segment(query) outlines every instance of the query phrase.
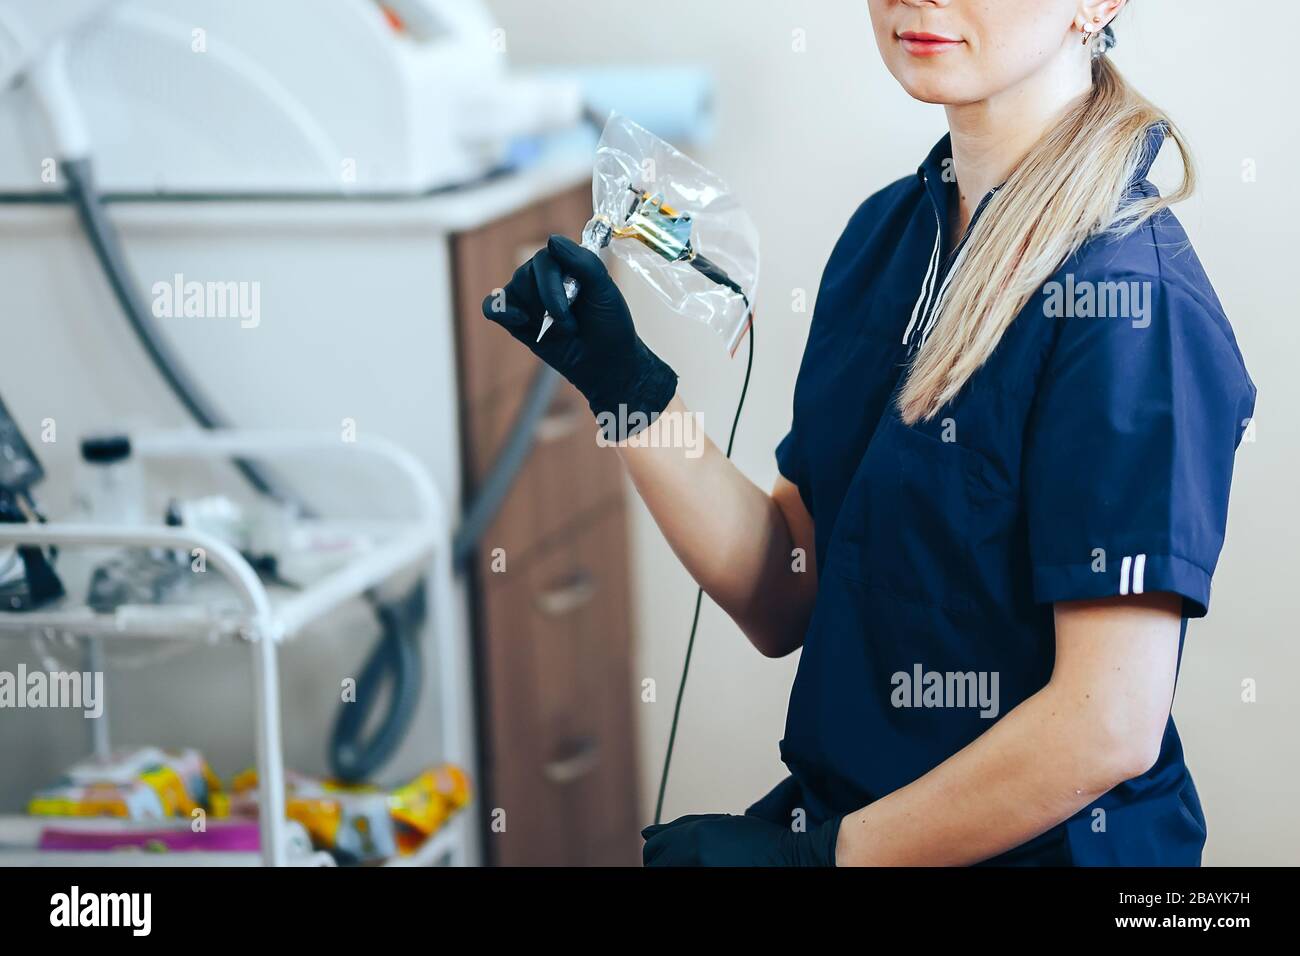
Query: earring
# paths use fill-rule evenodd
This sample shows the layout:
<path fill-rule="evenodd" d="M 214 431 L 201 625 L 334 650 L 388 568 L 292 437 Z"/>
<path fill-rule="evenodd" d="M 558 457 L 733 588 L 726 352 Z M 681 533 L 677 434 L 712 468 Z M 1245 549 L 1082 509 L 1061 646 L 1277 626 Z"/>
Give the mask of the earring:
<path fill-rule="evenodd" d="M 1101 22 L 1101 17 L 1095 16 L 1091 19 L 1094 26 L 1090 29 L 1086 23 L 1081 28 L 1083 32 L 1082 45 L 1087 46 L 1094 40 L 1102 28 L 1098 26 Z"/>

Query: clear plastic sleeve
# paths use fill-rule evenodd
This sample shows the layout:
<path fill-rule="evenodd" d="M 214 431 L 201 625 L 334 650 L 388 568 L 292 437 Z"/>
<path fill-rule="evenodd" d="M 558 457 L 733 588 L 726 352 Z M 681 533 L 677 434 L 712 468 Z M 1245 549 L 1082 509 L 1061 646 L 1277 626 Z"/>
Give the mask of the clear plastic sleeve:
<path fill-rule="evenodd" d="M 598 144 L 593 171 L 593 218 L 582 235 L 588 247 L 604 244 L 646 282 L 671 309 L 716 331 L 733 354 L 749 327 L 759 272 L 759 238 L 753 222 L 722 179 L 649 131 L 617 113 L 611 113 Z"/>

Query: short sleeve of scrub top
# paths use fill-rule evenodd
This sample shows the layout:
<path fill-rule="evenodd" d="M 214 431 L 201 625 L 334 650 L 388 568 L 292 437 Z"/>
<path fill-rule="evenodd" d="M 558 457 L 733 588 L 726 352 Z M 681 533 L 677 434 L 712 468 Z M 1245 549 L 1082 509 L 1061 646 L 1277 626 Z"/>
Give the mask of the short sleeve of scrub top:
<path fill-rule="evenodd" d="M 1248 428 L 1255 395 L 1226 330 L 1194 290 L 1177 283 L 1156 284 L 1148 279 L 1110 276 L 1107 281 L 1150 300 L 1140 320 L 1066 318 L 1036 398 L 1025 443 L 1024 480 L 1034 597 L 1041 603 L 1163 591 L 1183 596 L 1185 617 L 1203 617 L 1208 610 L 1211 579 L 1223 541 L 1233 460 L 1223 449 L 1236 446 Z"/>

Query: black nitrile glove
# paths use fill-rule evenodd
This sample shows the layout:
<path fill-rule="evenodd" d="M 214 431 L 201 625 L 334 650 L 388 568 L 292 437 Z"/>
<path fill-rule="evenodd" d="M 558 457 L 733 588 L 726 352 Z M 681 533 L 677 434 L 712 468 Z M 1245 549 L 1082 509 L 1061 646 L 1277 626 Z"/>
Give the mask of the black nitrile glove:
<path fill-rule="evenodd" d="M 829 867 L 835 865 L 835 848 L 842 817 L 836 817 L 806 832 L 796 832 L 789 828 L 756 817 L 721 814 L 684 816 L 670 823 L 650 826 L 641 831 L 644 839 L 643 861 L 646 866 L 800 866 Z"/>
<path fill-rule="evenodd" d="M 640 340 L 625 300 L 600 258 L 564 236 L 552 235 L 547 245 L 517 270 L 503 290 L 489 295 L 481 305 L 484 316 L 500 325 L 574 385 L 585 397 L 609 441 L 619 441 L 646 426 L 666 407 L 676 391 L 677 375 Z M 570 306 L 562 283 L 567 274 L 579 281 L 579 295 Z M 540 343 L 536 341 L 546 311 L 555 321 Z"/>

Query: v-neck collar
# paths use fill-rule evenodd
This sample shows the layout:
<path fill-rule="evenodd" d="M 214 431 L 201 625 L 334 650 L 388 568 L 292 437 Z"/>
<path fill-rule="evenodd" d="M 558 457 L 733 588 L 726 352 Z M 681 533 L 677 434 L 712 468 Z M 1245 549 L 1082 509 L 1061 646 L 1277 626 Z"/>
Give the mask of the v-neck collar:
<path fill-rule="evenodd" d="M 933 326 L 933 315 L 944 292 L 951 267 L 990 202 L 1005 185 L 1005 181 L 989 190 L 982 198 L 961 236 L 953 243 L 950 227 L 956 200 L 957 177 L 952 155 L 952 140 L 949 132 L 934 146 L 916 172 L 932 205 L 936 224 L 936 234 L 930 259 L 911 318 L 903 335 L 903 342 L 911 353 L 923 343 Z M 1166 124 L 1156 123 L 1147 129 L 1143 153 L 1134 171 L 1130 189 L 1146 178 L 1168 134 Z"/>

